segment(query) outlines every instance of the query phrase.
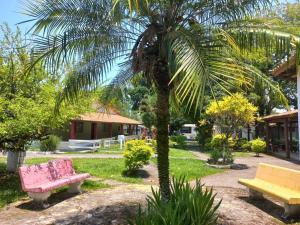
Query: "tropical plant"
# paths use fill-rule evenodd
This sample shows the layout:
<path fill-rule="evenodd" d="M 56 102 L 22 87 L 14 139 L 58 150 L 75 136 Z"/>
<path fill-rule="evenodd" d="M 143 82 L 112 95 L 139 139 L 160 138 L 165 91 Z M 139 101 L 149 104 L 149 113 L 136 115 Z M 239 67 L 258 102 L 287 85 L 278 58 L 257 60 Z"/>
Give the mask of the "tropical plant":
<path fill-rule="evenodd" d="M 250 142 L 251 144 L 251 150 L 256 153 L 256 156 L 259 156 L 259 153 L 261 153 L 265 151 L 266 147 L 266 142 L 263 140 L 259 138 L 258 138 L 256 139 L 255 139 Z"/>
<path fill-rule="evenodd" d="M 193 187 L 183 178 L 173 178 L 171 184 L 170 200 L 167 202 L 162 201 L 160 193 L 152 188 L 152 192 L 153 196 L 148 196 L 146 209 L 142 210 L 140 207 L 136 217 L 133 221 L 129 221 L 131 225 L 162 225 L 160 224 L 179 225 L 185 224 L 194 225 L 216 225 L 218 217 L 217 211 L 222 201 L 215 202 L 215 194 L 213 194 L 212 189 L 207 189 L 197 179 L 195 186 Z"/>
<path fill-rule="evenodd" d="M 130 140 L 132 141 L 127 141 L 125 145 L 125 149 L 123 154 L 125 161 L 125 166 L 128 172 L 133 172 L 140 168 L 149 163 L 151 156 L 154 152 L 153 148 L 147 145 L 145 141 L 141 140 Z"/>
<path fill-rule="evenodd" d="M 50 135 L 44 139 L 40 141 L 40 150 L 43 151 L 55 151 L 57 148 L 61 140 L 60 138 L 54 135 Z"/>
<path fill-rule="evenodd" d="M 184 149 L 186 148 L 186 144 L 187 138 L 183 135 L 174 135 L 170 136 L 170 141 L 177 143 L 175 145 L 175 147 L 179 148 Z"/>
<path fill-rule="evenodd" d="M 252 15 L 260 9 L 264 9 L 272 3 L 268 0 L 217 1 L 171 0 L 162 1 L 150 0 L 62 0 L 58 1 L 42 0 L 38 1 L 28 0 L 25 11 L 34 23 L 32 30 L 34 34 L 41 34 L 35 38 L 35 54 L 37 61 L 42 60 L 50 71 L 69 63 L 74 63 L 74 73 L 70 76 L 60 99 L 74 99 L 80 91 L 93 89 L 103 82 L 106 75 L 117 63 L 121 63 L 120 72 L 115 76 L 110 85 L 111 89 L 124 83 L 136 75 L 142 75 L 154 85 L 157 96 L 155 111 L 156 115 L 158 165 L 160 190 L 164 199 L 169 199 L 170 193 L 169 177 L 168 142 L 169 104 L 170 95 L 176 96 L 179 103 L 185 103 L 187 110 L 201 106 L 203 102 L 203 93 L 206 87 L 215 86 L 224 91 L 224 84 L 228 84 L 232 81 L 248 87 L 252 80 L 260 80 L 267 85 L 278 91 L 278 95 L 282 96 L 278 89 L 254 68 L 244 63 L 240 58 L 245 55 L 238 47 L 237 43 L 246 49 L 259 44 L 266 46 L 273 50 L 273 46 L 280 46 L 280 51 L 291 49 L 289 45 L 276 45 L 280 40 L 274 41 L 274 33 L 263 30 L 255 31 L 246 27 L 240 28 L 238 21 Z M 285 39 L 288 44 L 292 37 L 282 35 L 281 40 Z M 237 44 L 232 37 L 236 37 Z M 247 39 L 250 35 L 254 38 Z"/>

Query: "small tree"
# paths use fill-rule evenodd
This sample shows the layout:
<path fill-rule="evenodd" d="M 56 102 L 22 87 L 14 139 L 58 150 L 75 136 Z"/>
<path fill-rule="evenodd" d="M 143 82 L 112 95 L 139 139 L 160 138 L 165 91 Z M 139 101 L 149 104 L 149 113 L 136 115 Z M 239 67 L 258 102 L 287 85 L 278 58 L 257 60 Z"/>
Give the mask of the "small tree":
<path fill-rule="evenodd" d="M 31 61 L 30 56 L 23 42 L 21 33 L 18 29 L 15 33 L 11 31 L 7 25 L 2 25 L 0 29 L 4 35 L 0 42 L 0 137 L 0 145 L 2 149 L 8 152 L 7 163 L 7 169 L 13 173 L 23 162 L 28 144 L 33 140 L 39 140 L 52 133 L 57 129 L 63 128 L 70 119 L 87 110 L 90 104 L 90 98 L 80 99 L 79 102 L 72 104 L 63 104 L 60 110 L 60 113 L 56 115 L 54 112 L 58 92 L 62 89 L 62 85 L 58 76 L 50 76 L 38 63 L 28 74 L 27 67 Z"/>
<path fill-rule="evenodd" d="M 252 104 L 240 93 L 237 93 L 230 96 L 226 96 L 221 99 L 223 100 L 215 101 L 211 102 L 207 108 L 206 113 L 213 119 L 215 124 L 219 127 L 221 131 L 225 136 L 224 144 L 224 148 L 227 149 L 227 145 L 229 137 L 233 136 L 233 134 L 241 129 L 255 120 L 255 115 L 257 111 L 257 107 Z"/>

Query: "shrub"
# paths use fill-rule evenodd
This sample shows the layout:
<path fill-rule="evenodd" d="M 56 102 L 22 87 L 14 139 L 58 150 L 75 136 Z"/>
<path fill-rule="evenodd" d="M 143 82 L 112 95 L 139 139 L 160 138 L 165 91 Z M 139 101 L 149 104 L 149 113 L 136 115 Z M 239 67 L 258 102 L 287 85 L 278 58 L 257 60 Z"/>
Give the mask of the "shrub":
<path fill-rule="evenodd" d="M 184 224 L 195 225 L 216 225 L 218 217 L 217 210 L 222 202 L 220 201 L 215 204 L 215 194 L 212 193 L 212 189 L 206 189 L 197 179 L 195 187 L 193 187 L 182 178 L 177 179 L 173 178 L 171 184 L 171 191 L 170 200 L 167 202 L 163 201 L 159 191 L 155 191 L 152 189 L 153 196 L 147 196 L 147 206 L 145 210 L 139 209 L 138 213 L 135 219 L 129 222 L 132 225 L 158 225 L 165 224 L 180 225 Z"/>
<path fill-rule="evenodd" d="M 131 172 L 136 170 L 140 168 L 149 163 L 150 158 L 154 151 L 153 148 L 146 144 L 146 142 L 142 140 L 132 140 L 127 142 L 126 141 L 125 148 L 123 155 L 125 159 L 125 165 L 127 170 Z"/>
<path fill-rule="evenodd" d="M 264 141 L 259 138 L 256 139 L 251 141 L 251 150 L 256 153 L 256 156 L 259 156 L 259 153 L 261 153 L 265 151 L 266 146 L 266 142 Z"/>
<path fill-rule="evenodd" d="M 233 156 L 230 150 L 227 150 L 215 149 L 211 151 L 210 152 L 210 158 L 208 159 L 208 163 L 213 164 L 220 164 L 225 165 L 232 164 L 234 160 L 233 157 Z"/>
<path fill-rule="evenodd" d="M 225 143 L 226 136 L 223 134 L 217 134 L 216 136 L 215 134 L 211 140 L 210 145 L 211 148 L 216 148 L 220 149 L 224 147 L 223 146 Z"/>
<path fill-rule="evenodd" d="M 209 162 L 215 164 L 217 164 L 218 161 L 220 161 L 218 160 L 222 158 L 222 151 L 218 149 L 214 149 L 210 151 L 210 155 Z"/>
<path fill-rule="evenodd" d="M 171 137 L 170 135 L 170 139 L 172 142 L 176 142 L 176 147 L 184 149 L 186 148 L 186 142 L 187 138 L 183 135 L 172 135 Z"/>
<path fill-rule="evenodd" d="M 43 151 L 55 151 L 57 148 L 61 140 L 60 139 L 60 138 L 54 135 L 49 135 L 47 138 L 47 139 L 42 140 L 40 143 L 40 150 Z"/>

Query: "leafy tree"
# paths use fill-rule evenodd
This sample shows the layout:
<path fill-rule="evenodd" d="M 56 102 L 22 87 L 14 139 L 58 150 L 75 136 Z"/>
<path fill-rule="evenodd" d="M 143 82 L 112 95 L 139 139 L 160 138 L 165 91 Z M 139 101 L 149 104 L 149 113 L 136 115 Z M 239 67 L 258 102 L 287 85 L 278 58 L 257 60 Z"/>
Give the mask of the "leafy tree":
<path fill-rule="evenodd" d="M 206 110 L 206 114 L 210 116 L 214 121 L 214 123 L 220 127 L 221 132 L 225 135 L 227 139 L 246 125 L 252 123 L 255 119 L 255 115 L 257 111 L 257 107 L 250 103 L 243 95 L 237 93 L 230 96 L 226 96 L 222 98 L 222 100 L 217 101 L 212 101 Z"/>
<path fill-rule="evenodd" d="M 77 70 L 66 84 L 63 95 L 67 99 L 74 99 L 81 90 L 92 89 L 101 84 L 106 73 L 112 69 L 117 61 L 123 60 L 121 71 L 112 81 L 111 88 L 122 84 L 136 75 L 143 75 L 154 87 L 157 95 L 155 111 L 156 115 L 158 165 L 160 190 L 162 198 L 166 200 L 170 197 L 168 148 L 169 100 L 171 95 L 175 95 L 180 103 L 186 103 L 188 108 L 201 106 L 204 98 L 203 94 L 206 87 L 218 86 L 220 90 L 224 90 L 222 83 L 231 80 L 237 80 L 241 83 L 248 83 L 255 79 L 260 79 L 269 84 L 268 79 L 250 66 L 245 64 L 240 60 L 241 52 L 229 32 L 236 38 L 237 42 L 249 46 L 255 43 L 266 44 L 263 40 L 270 39 L 275 34 L 258 31 L 258 35 L 252 35 L 253 39 L 242 38 L 254 31 L 241 28 L 237 22 L 270 4 L 268 0 L 219 1 L 169 0 L 164 1 L 148 0 L 102 0 L 98 1 L 88 0 L 64 0 L 56 1 L 42 0 L 40 1 L 29 1 L 26 5 L 26 14 L 32 17 L 35 23 L 32 30 L 35 34 L 42 34 L 36 39 L 35 48 L 38 59 L 42 60 L 49 69 L 56 69 L 66 63 L 75 61 Z M 289 45 L 281 45 L 280 51 L 286 51 Z M 290 43 L 291 36 L 284 36 L 286 43 Z M 274 46 L 277 42 L 266 43 Z"/>
<path fill-rule="evenodd" d="M 79 106 L 76 103 L 72 104 L 63 104 L 59 115 L 54 115 L 54 110 L 56 103 L 57 92 L 62 88 L 59 77 L 55 76 L 49 76 L 38 63 L 28 74 L 27 67 L 30 62 L 30 56 L 24 47 L 25 43 L 22 40 L 22 34 L 18 28 L 15 33 L 11 31 L 9 27 L 4 24 L 0 28 L 4 35 L 0 42 L 0 121 L 0 147 L 6 151 L 12 151 L 17 152 L 26 150 L 30 141 L 41 139 L 54 132 L 55 129 L 63 128 L 69 121 L 80 113 L 89 108 L 90 103 L 86 97 L 78 102 Z"/>

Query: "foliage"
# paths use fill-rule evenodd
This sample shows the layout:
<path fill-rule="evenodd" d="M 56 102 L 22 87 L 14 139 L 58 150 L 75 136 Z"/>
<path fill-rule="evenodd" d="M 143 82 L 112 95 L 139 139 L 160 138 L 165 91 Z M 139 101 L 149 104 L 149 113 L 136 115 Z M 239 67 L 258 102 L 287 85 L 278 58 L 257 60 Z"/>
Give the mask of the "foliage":
<path fill-rule="evenodd" d="M 209 152 L 210 158 L 208 159 L 208 163 L 213 164 L 218 164 L 225 165 L 232 164 L 234 160 L 233 156 L 232 151 L 231 151 L 227 149 L 222 149 L 224 150 L 219 149 L 215 148 L 217 149 L 214 149 Z"/>
<path fill-rule="evenodd" d="M 160 192 L 156 191 L 152 188 L 152 196 L 147 196 L 147 206 L 144 211 L 140 208 L 136 217 L 130 224 L 135 225 L 152 225 L 165 224 L 180 225 L 184 224 L 195 225 L 215 225 L 218 219 L 217 210 L 222 202 L 215 203 L 215 194 L 213 194 L 212 189 L 206 189 L 197 179 L 195 187 L 193 187 L 183 178 L 178 178 L 180 179 L 173 178 L 171 184 L 171 193 L 169 202 L 165 202 L 161 199 Z"/>
<path fill-rule="evenodd" d="M 240 139 L 238 142 L 237 150 L 241 149 L 243 151 L 250 151 L 251 149 L 251 142 L 247 141 L 249 140 L 244 139 Z"/>
<path fill-rule="evenodd" d="M 60 138 L 54 135 L 49 135 L 47 138 L 40 141 L 40 150 L 43 151 L 55 151 L 57 148 L 61 140 L 60 139 Z"/>
<path fill-rule="evenodd" d="M 254 122 L 255 118 L 255 113 L 257 112 L 257 108 L 252 104 L 240 93 L 236 93 L 231 96 L 226 96 L 221 99 L 223 100 L 215 101 L 211 102 L 206 111 L 209 116 L 214 119 L 215 124 L 219 126 L 221 130 L 221 133 L 225 134 L 225 137 L 228 138 L 235 132 L 237 132 L 246 125 Z"/>
<path fill-rule="evenodd" d="M 145 141 L 141 140 L 129 140 L 131 141 L 127 141 L 125 145 L 125 149 L 123 155 L 125 159 L 125 163 L 126 169 L 130 172 L 132 172 L 140 168 L 149 163 L 150 158 L 154 151 L 151 147 L 147 145 Z"/>
<path fill-rule="evenodd" d="M 108 86 L 112 89 L 117 86 L 124 85 L 134 76 L 142 76 L 153 85 L 157 96 L 155 107 L 157 134 L 157 151 L 159 160 L 158 166 L 161 190 L 164 198 L 169 199 L 168 141 L 169 109 L 169 100 L 172 95 L 180 104 L 185 103 L 187 110 L 202 108 L 204 98 L 205 88 L 217 87 L 220 91 L 228 91 L 224 84 L 238 83 L 239 87 L 251 85 L 252 81 L 259 80 L 268 87 L 272 87 L 279 96 L 283 96 L 278 87 L 273 85 L 268 78 L 252 66 L 244 62 L 242 53 L 237 43 L 243 46 L 253 46 L 253 43 L 264 45 L 273 46 L 284 41 L 285 45 L 278 45 L 279 53 L 291 51 L 291 42 L 295 38 L 288 36 L 282 37 L 273 43 L 274 34 L 261 33 L 253 36 L 253 32 L 242 29 L 238 22 L 255 14 L 259 10 L 263 10 L 272 3 L 267 0 L 231 1 L 218 2 L 208 1 L 204 4 L 193 0 L 181 1 L 115 0 L 87 1 L 75 0 L 66 0 L 54 1 L 42 0 L 38 1 L 28 0 L 25 11 L 27 15 L 31 17 L 28 21 L 35 21 L 32 30 L 35 35 L 34 56 L 43 62 L 49 71 L 55 71 L 62 68 L 70 62 L 75 62 L 74 71 L 67 81 L 61 99 L 75 99 L 81 91 L 95 89 L 98 85 L 103 83 L 106 75 L 115 68 L 116 63 L 120 63 L 120 70 Z M 234 40 L 230 34 L 234 33 L 241 37 Z"/>
<path fill-rule="evenodd" d="M 200 120 L 196 129 L 197 133 L 197 140 L 200 145 L 202 148 L 204 147 L 206 143 L 210 142 L 213 133 L 212 129 L 213 127 L 213 123 L 210 121 L 206 119 L 201 119 L 203 120 Z"/>
<path fill-rule="evenodd" d="M 29 72 L 27 68 L 31 61 L 29 50 L 25 48 L 28 44 L 23 41 L 21 33 L 18 28 L 14 34 L 7 25 L 2 25 L 0 28 L 4 35 L 0 41 L 0 121 L 0 144 L 5 150 L 16 151 L 23 151 L 27 149 L 27 144 L 33 140 L 38 140 L 49 134 L 53 133 L 56 129 L 60 129 L 66 125 L 70 119 L 76 117 L 80 113 L 89 109 L 90 99 L 86 95 L 84 99 L 80 98 L 77 103 L 62 104 L 60 114 L 55 115 L 54 110 L 58 91 L 62 89 L 60 77 L 48 74 L 39 63 Z"/>
<path fill-rule="evenodd" d="M 256 154 L 258 157 L 260 152 L 261 153 L 265 151 L 266 147 L 266 142 L 259 138 L 255 139 L 250 142 L 251 144 L 251 150 L 256 153 Z"/>
<path fill-rule="evenodd" d="M 237 140 L 233 138 L 229 138 L 227 139 L 225 134 L 217 134 L 213 136 L 210 143 L 211 148 L 223 149 L 225 146 L 225 148 L 228 147 L 231 149 L 233 149 L 236 145 Z"/>
<path fill-rule="evenodd" d="M 186 144 L 187 138 L 183 135 L 173 135 L 169 138 L 172 142 L 176 142 L 176 145 L 174 145 L 178 148 L 184 149 L 186 148 Z"/>

